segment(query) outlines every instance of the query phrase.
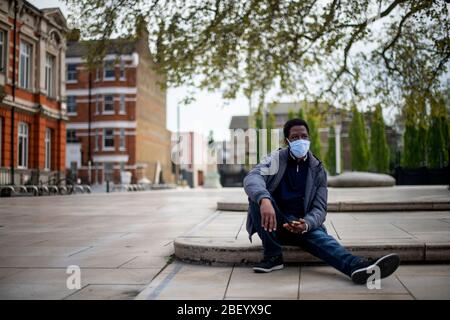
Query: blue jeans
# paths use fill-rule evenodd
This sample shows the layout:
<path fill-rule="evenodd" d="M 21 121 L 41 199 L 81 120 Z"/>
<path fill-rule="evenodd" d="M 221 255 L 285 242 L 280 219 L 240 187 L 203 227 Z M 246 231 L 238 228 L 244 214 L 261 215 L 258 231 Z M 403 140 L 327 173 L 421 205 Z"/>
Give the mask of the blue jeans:
<path fill-rule="evenodd" d="M 352 271 L 362 262 L 362 258 L 352 254 L 334 239 L 331 235 L 327 234 L 326 229 L 322 226 L 313 230 L 309 231 L 304 234 L 298 234 L 290 232 L 282 226 L 288 219 L 279 209 L 275 202 L 272 201 L 276 214 L 277 224 L 277 230 L 270 232 L 265 230 L 261 225 L 261 220 L 260 207 L 256 202 L 250 201 L 250 210 L 255 228 L 262 241 L 265 257 L 280 255 L 282 254 L 282 245 L 300 246 L 306 251 L 350 277 Z"/>

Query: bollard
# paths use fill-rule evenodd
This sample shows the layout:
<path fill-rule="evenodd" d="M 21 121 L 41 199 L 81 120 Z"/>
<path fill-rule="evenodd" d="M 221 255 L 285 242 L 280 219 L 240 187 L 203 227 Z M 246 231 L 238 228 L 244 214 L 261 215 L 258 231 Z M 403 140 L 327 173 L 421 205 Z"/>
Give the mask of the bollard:
<path fill-rule="evenodd" d="M 106 192 L 109 193 L 109 180 L 107 180 L 106 185 Z"/>

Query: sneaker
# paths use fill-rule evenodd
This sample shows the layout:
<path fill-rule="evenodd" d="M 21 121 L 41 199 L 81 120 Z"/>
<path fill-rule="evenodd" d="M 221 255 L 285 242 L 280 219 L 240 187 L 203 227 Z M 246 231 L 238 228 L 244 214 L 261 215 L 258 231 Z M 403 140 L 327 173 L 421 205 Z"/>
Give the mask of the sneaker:
<path fill-rule="evenodd" d="M 371 271 L 367 272 L 367 271 L 377 265 L 380 269 L 380 275 L 381 279 L 385 278 L 389 276 L 396 271 L 400 263 L 400 259 L 397 254 L 393 253 L 382 257 L 376 260 L 372 259 L 365 261 L 359 266 L 351 273 L 351 278 L 354 283 L 359 284 L 366 284 L 368 278 L 374 273 Z"/>
<path fill-rule="evenodd" d="M 284 268 L 283 260 L 282 255 L 277 255 L 279 256 L 266 257 L 258 264 L 253 267 L 254 272 L 259 273 L 267 273 L 276 270 L 280 270 Z"/>

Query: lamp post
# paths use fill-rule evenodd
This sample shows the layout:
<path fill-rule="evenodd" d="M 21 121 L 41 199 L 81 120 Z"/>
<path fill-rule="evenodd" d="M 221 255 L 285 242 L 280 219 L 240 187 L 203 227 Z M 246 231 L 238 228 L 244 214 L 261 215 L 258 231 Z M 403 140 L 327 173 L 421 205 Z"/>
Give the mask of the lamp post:
<path fill-rule="evenodd" d="M 180 106 L 181 105 L 177 104 L 177 156 L 176 158 L 178 163 L 176 163 L 176 184 L 179 185 L 180 166 Z"/>
<path fill-rule="evenodd" d="M 341 152 L 340 139 L 341 129 L 341 125 L 336 124 L 335 127 L 335 138 L 336 144 L 335 142 L 336 150 L 336 174 L 340 174 L 341 172 Z"/>

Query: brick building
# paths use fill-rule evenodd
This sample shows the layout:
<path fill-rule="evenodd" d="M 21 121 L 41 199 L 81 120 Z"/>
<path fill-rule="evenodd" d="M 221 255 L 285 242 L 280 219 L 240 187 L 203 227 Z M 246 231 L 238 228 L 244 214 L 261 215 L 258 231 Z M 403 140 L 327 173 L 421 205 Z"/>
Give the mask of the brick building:
<path fill-rule="evenodd" d="M 67 127 L 67 146 L 68 150 L 66 162 L 67 168 L 86 183 L 101 184 L 107 180 L 117 183 L 121 183 L 122 172 L 127 171 L 131 173 L 132 182 L 137 183 L 144 177 L 153 182 L 161 178 L 165 183 L 174 181 L 170 156 L 171 134 L 166 128 L 166 93 L 158 84 L 165 80 L 154 71 L 154 63 L 148 47 L 147 35 L 145 31 L 137 40 L 111 40 L 107 47 L 107 51 L 102 64 L 90 72 L 86 66 L 85 59 L 90 42 L 68 42 L 66 61 L 67 73 L 67 104 L 69 119 Z M 155 172 L 159 172 L 161 168 L 162 175 L 155 178 Z"/>
<path fill-rule="evenodd" d="M 66 46 L 65 35 L 67 30 L 65 18 L 58 8 L 38 9 L 26 1 L 0 0 L 0 184 L 14 184 L 46 182 L 50 177 L 63 178 L 65 170 L 65 139 L 67 118 L 63 98 L 65 94 L 65 54 Z"/>

